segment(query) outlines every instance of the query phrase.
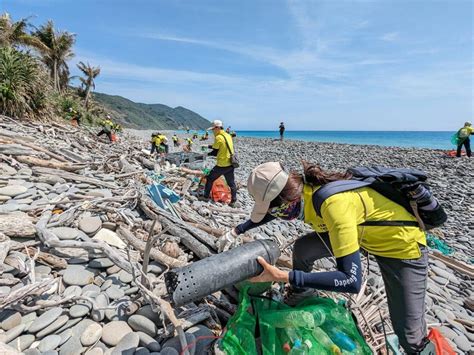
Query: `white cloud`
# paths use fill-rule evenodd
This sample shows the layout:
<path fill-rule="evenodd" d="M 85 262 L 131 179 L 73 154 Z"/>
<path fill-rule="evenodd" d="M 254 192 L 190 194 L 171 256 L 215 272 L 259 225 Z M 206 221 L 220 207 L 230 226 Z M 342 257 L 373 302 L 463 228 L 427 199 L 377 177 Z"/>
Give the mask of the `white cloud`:
<path fill-rule="evenodd" d="M 390 33 L 386 33 L 379 38 L 383 41 L 389 42 L 393 42 L 398 40 L 400 36 L 398 32 L 388 32 Z"/>

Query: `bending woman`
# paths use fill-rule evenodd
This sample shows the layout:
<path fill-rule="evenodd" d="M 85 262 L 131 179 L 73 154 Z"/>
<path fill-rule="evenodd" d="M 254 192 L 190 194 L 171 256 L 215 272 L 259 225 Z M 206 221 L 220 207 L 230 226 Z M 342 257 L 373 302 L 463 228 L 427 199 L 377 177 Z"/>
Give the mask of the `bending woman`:
<path fill-rule="evenodd" d="M 415 217 L 404 208 L 369 187 L 365 187 L 332 195 L 323 202 L 321 208 L 321 218 L 317 215 L 313 206 L 313 193 L 325 183 L 351 178 L 348 173 L 329 173 L 312 164 L 304 163 L 304 175 L 293 172 L 287 174 L 279 162 L 269 162 L 261 165 L 253 170 L 248 180 L 248 190 L 254 199 L 255 203 L 250 220 L 234 228 L 232 232 L 235 236 L 277 218 L 287 220 L 299 218 L 312 227 L 315 232 L 304 236 L 295 242 L 293 253 L 293 270 L 288 272 L 266 263 L 263 258 L 258 258 L 265 271 L 251 280 L 255 282 L 275 281 L 290 283 L 292 292 L 288 299 L 288 304 L 293 304 L 313 294 L 315 289 L 339 292 L 359 293 L 361 285 L 361 249 L 373 255 L 379 264 L 385 286 L 390 314 L 393 326 L 403 348 L 409 354 L 416 354 L 424 348 L 428 341 L 426 337 L 426 324 L 424 318 L 428 260 L 425 234 L 420 228 L 412 226 L 387 226 L 361 225 L 368 221 L 416 221 Z M 315 260 L 334 255 L 337 265 L 337 270 L 328 272 L 311 272 Z"/>

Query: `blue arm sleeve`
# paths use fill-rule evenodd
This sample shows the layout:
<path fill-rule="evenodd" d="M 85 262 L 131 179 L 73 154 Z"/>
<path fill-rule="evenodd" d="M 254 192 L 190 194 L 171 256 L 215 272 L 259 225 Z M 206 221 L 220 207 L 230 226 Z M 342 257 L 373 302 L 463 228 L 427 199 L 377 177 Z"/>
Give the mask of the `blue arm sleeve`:
<path fill-rule="evenodd" d="M 310 273 L 297 270 L 294 270 L 289 273 L 289 280 L 291 285 L 301 288 L 306 287 L 329 291 L 339 292 L 358 293 L 361 287 L 361 281 L 362 277 L 361 266 L 360 252 L 358 251 L 340 258 L 336 258 L 337 266 L 337 271 Z"/>
<path fill-rule="evenodd" d="M 258 227 L 271 221 L 275 219 L 275 217 L 270 215 L 271 214 L 266 214 L 262 221 L 261 221 L 257 223 L 252 222 L 250 219 L 236 227 L 235 230 L 237 234 L 242 234 L 251 229 Z"/>

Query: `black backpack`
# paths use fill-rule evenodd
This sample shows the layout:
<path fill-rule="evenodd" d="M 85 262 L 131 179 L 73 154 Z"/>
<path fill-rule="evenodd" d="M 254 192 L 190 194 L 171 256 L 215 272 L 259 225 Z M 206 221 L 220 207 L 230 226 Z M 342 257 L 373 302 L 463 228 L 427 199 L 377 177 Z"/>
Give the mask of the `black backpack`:
<path fill-rule="evenodd" d="M 412 191 L 421 184 L 428 189 L 427 180 L 427 175 L 422 171 L 416 169 L 390 168 L 376 166 L 372 167 L 359 167 L 347 169 L 352 175 L 352 179 L 348 180 L 341 180 L 325 184 L 313 194 L 313 204 L 317 215 L 321 217 L 321 207 L 323 202 L 331 196 L 337 193 L 348 191 L 364 187 L 369 187 L 396 203 L 402 206 L 417 218 L 417 221 L 366 221 L 361 225 L 370 226 L 417 226 L 424 230 L 428 230 L 440 226 L 446 222 L 447 216 L 444 210 L 440 204 L 435 209 L 429 210 L 419 209 L 415 200 L 410 197 L 410 191 Z"/>

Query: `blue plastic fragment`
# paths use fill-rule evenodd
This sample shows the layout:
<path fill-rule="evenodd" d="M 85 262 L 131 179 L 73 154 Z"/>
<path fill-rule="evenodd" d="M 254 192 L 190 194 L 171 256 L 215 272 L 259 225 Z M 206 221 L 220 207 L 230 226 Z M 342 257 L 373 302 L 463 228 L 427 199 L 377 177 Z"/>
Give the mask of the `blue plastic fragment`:
<path fill-rule="evenodd" d="M 153 201 L 155 202 L 157 206 L 163 209 L 168 209 L 165 203 L 165 199 L 172 203 L 179 202 L 180 198 L 174 191 L 161 184 L 153 184 L 147 186 L 148 193 Z"/>

